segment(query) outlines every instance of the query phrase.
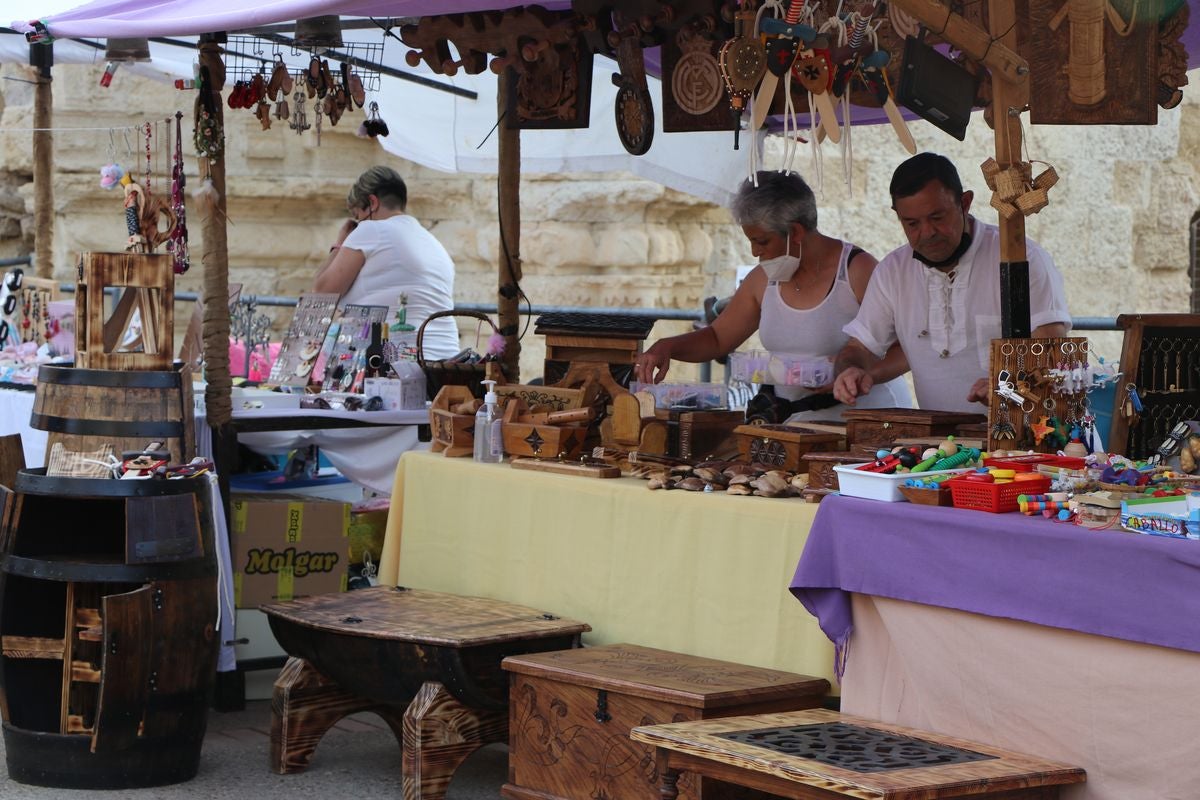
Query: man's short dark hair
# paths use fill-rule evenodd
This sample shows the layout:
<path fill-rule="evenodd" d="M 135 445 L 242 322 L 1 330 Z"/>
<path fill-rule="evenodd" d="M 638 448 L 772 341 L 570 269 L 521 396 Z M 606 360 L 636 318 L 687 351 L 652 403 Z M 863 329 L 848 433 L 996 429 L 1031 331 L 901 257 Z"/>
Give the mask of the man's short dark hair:
<path fill-rule="evenodd" d="M 935 153 L 925 152 L 912 157 L 901 163 L 894 172 L 889 188 L 894 209 L 896 200 L 917 194 L 932 181 L 937 181 L 952 192 L 956 201 L 961 201 L 963 194 L 963 187 L 957 171 L 952 162 L 946 157 Z"/>

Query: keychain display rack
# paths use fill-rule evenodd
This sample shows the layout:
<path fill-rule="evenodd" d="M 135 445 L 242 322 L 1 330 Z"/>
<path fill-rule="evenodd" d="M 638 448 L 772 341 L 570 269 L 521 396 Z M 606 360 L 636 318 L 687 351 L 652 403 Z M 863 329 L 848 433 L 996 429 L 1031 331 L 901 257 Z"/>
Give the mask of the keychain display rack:
<path fill-rule="evenodd" d="M 1116 325 L 1125 331 L 1120 366 L 1122 375 L 1116 397 L 1110 436 L 1113 449 L 1136 459 L 1150 458 L 1178 422 L 1200 419 L 1200 315 L 1182 314 L 1138 315 L 1119 315 Z"/>
<path fill-rule="evenodd" d="M 230 35 L 225 47 L 226 83 L 231 86 L 238 82 L 251 82 L 257 74 L 268 80 L 276 62 L 283 61 L 294 76 L 304 72 L 313 54 L 310 50 L 291 45 L 281 38 L 277 41 L 256 36 Z M 343 46 L 326 51 L 318 56 L 332 62 L 347 63 L 358 75 L 366 92 L 377 92 L 380 88 L 380 66 L 384 46 L 381 42 L 346 42 Z"/>
<path fill-rule="evenodd" d="M 1055 452 L 1064 446 L 1071 430 L 1077 427 L 1082 431 L 1095 422 L 1087 395 L 1090 347 L 1087 339 L 1082 337 L 1058 338 L 994 339 L 991 344 L 989 373 L 991 382 L 988 417 L 988 450 L 1032 450 L 1040 452 Z"/>
<path fill-rule="evenodd" d="M 337 323 L 338 331 L 325 366 L 323 385 L 325 391 L 348 391 L 357 383 L 361 383 L 359 374 L 366 369 L 366 350 L 371 341 L 372 324 L 386 323 L 389 308 L 385 306 L 348 304 L 343 309 Z"/>

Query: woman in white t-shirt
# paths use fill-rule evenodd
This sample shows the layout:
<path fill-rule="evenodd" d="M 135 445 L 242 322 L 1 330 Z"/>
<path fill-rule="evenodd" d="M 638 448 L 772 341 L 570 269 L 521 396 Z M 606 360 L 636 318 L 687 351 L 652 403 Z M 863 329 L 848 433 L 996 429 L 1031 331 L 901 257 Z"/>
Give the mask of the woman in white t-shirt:
<path fill-rule="evenodd" d="M 401 293 L 407 297 L 407 322 L 419 328 L 432 313 L 453 309 L 454 265 L 444 246 L 414 218 L 405 213 L 408 189 L 400 174 L 387 166 L 374 166 L 361 174 L 347 195 L 347 205 L 352 217 L 343 224 L 326 260 L 317 271 L 312 291 L 340 294 L 339 308 L 348 304 L 397 306 Z M 423 357 L 433 360 L 450 358 L 460 351 L 457 327 L 452 317 L 441 317 L 429 323 L 423 336 Z"/>

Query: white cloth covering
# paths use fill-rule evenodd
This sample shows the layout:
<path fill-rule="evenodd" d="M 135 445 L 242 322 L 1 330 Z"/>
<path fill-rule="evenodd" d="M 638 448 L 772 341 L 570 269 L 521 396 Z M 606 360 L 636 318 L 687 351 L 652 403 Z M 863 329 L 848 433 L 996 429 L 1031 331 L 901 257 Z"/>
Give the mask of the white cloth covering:
<path fill-rule="evenodd" d="M 453 261 L 441 243 L 412 216 L 401 214 L 384 219 L 362 221 L 345 239 L 343 246 L 363 252 L 365 262 L 354 282 L 339 300 L 339 307 L 349 304 L 397 307 L 401 293 L 407 295 L 407 322 L 419 328 L 434 312 L 452 310 L 455 273 Z M 452 317 L 441 317 L 430 322 L 423 333 L 423 356 L 433 360 L 449 358 L 460 352 L 458 330 Z"/>
<path fill-rule="evenodd" d="M 759 336 L 762 345 L 774 355 L 790 357 L 832 360 L 849 339 L 842 328 L 854 319 L 859 309 L 859 303 L 849 282 L 848 269 L 849 254 L 854 246 L 844 241 L 835 280 L 829 292 L 817 306 L 809 309 L 797 309 L 789 306 L 781 296 L 780 282 L 768 281 L 761 306 Z M 869 394 L 859 399 L 856 408 L 911 408 L 911 400 L 905 380 L 901 377 L 874 387 Z M 830 408 L 793 414 L 787 422 L 840 419 L 847 406 L 839 404 Z M 812 390 L 799 386 L 778 385 L 774 386 L 777 396 L 795 401 L 811 394 Z"/>
<path fill-rule="evenodd" d="M 877 265 L 856 318 L 842 329 L 880 358 L 897 339 L 909 361 L 919 407 L 927 409 L 981 413 L 983 405 L 966 401 L 971 385 L 989 371 L 990 341 L 1001 336 L 999 228 L 973 219 L 973 242 L 954 270 L 947 274 L 914 260 L 911 246 L 906 245 L 891 252 Z M 1030 328 L 1062 322 L 1070 329 L 1071 321 L 1061 277 L 1048 253 L 1033 241 L 1027 239 L 1030 297 Z"/>

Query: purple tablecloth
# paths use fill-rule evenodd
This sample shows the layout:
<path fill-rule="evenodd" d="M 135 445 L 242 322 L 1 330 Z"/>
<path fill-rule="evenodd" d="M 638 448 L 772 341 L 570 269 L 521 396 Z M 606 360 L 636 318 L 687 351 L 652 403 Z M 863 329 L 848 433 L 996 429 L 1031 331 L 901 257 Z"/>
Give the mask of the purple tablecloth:
<path fill-rule="evenodd" d="M 1041 518 L 831 496 L 822 501 L 791 584 L 791 591 L 816 618 L 843 658 L 853 625 L 849 593 L 862 593 L 1068 629 L 1103 636 L 1200 652 L 1200 543 L 1117 531 L 1094 531 Z"/>

